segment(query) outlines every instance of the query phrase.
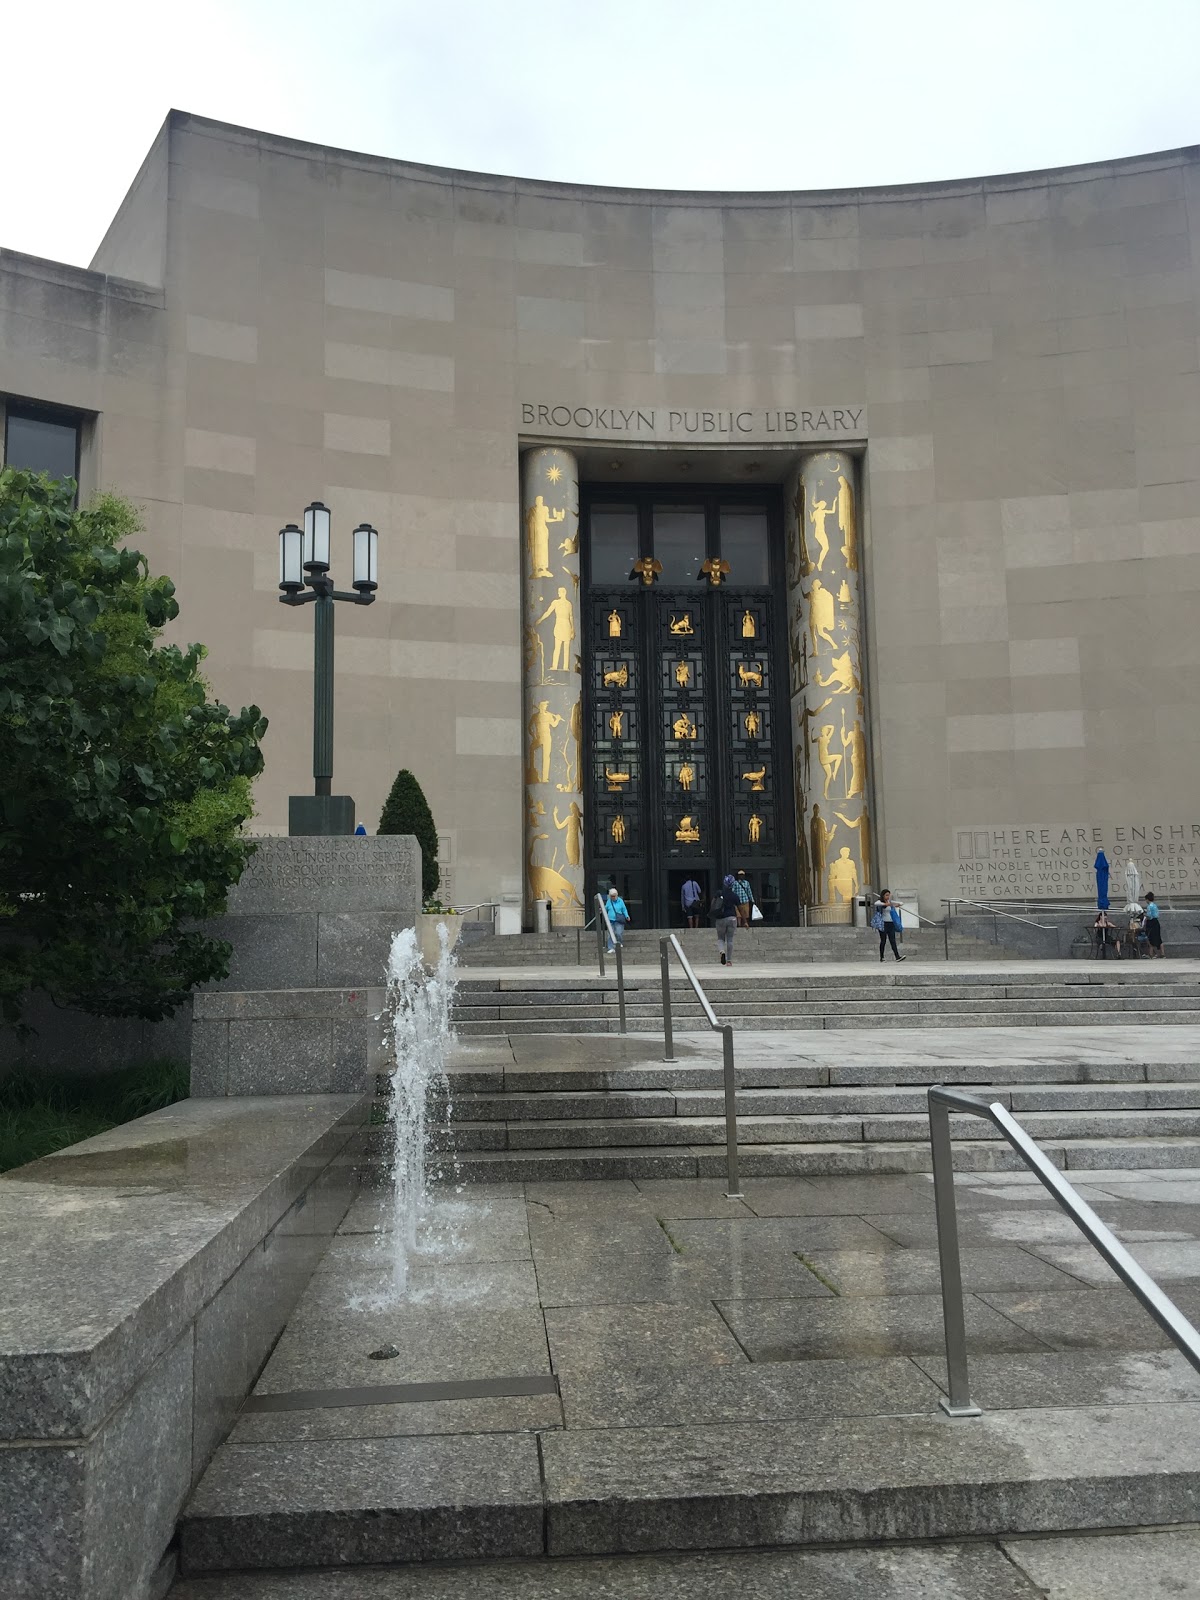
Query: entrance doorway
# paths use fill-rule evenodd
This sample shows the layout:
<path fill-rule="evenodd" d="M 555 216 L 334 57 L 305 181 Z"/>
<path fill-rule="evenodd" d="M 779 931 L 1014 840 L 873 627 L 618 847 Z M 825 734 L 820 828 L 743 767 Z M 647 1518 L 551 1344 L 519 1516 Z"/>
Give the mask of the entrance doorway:
<path fill-rule="evenodd" d="M 743 494 L 724 486 L 686 491 L 675 486 L 620 493 L 584 488 L 581 507 L 585 596 L 583 649 L 584 711 L 590 757 L 586 772 L 588 886 L 621 888 L 636 926 L 683 926 L 680 892 L 691 876 L 705 891 L 704 911 L 723 874 L 744 869 L 768 923 L 795 921 L 794 837 L 781 540 L 781 506 L 769 490 Z"/>

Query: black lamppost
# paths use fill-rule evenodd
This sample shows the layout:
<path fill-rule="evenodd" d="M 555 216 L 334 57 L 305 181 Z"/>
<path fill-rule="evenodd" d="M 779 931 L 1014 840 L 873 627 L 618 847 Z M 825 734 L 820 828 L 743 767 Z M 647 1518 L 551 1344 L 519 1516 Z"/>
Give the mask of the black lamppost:
<path fill-rule="evenodd" d="M 315 604 L 313 759 L 314 795 L 289 797 L 289 835 L 352 835 L 355 823 L 353 798 L 332 795 L 334 708 L 334 601 L 348 601 L 362 606 L 374 603 L 377 586 L 378 532 L 365 522 L 352 531 L 353 594 L 337 591 L 329 574 L 331 513 L 325 505 L 317 501 L 304 509 L 302 529 L 291 523 L 280 530 L 280 602 L 292 606 Z"/>

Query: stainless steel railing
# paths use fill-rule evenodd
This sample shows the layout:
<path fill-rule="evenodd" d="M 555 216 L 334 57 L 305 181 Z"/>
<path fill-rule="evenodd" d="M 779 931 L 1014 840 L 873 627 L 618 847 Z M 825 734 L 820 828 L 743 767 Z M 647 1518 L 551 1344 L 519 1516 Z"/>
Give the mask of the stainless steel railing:
<path fill-rule="evenodd" d="M 1119 1242 L 1093 1210 L 1086 1204 L 1034 1141 L 999 1102 L 990 1103 L 960 1090 L 934 1085 L 927 1090 L 949 1392 L 938 1404 L 951 1417 L 981 1416 L 981 1409 L 972 1403 L 969 1389 L 961 1266 L 954 1189 L 953 1159 L 949 1116 L 952 1111 L 980 1117 L 995 1126 L 1047 1190 L 1193 1366 L 1200 1372 L 1200 1334 Z"/>
<path fill-rule="evenodd" d="M 621 942 L 617 939 L 614 925 L 608 913 L 605 896 L 595 894 L 597 909 L 596 922 L 599 976 L 606 976 L 605 960 L 605 946 L 606 936 L 615 956 L 617 980 L 619 1023 L 619 1033 L 624 1034 L 627 1030 L 626 1000 L 623 967 L 623 951 Z"/>
<path fill-rule="evenodd" d="M 670 987 L 670 954 L 674 952 L 711 1028 L 722 1035 L 725 1119 L 726 1123 L 727 1188 L 725 1197 L 729 1199 L 744 1199 L 740 1186 L 737 1141 L 736 1090 L 733 1026 L 719 1021 L 676 936 L 672 935 L 659 939 L 660 967 L 664 1024 L 664 1062 L 674 1062 L 673 1023 Z"/>

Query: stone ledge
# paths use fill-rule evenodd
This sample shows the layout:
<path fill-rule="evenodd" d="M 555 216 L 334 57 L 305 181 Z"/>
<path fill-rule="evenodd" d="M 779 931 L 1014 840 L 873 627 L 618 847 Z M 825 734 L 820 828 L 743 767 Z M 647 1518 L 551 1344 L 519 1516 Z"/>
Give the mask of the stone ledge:
<path fill-rule="evenodd" d="M 82 1600 L 143 1600 L 171 1537 L 180 1506 L 235 1413 L 356 1192 L 366 1110 L 360 1096 L 185 1101 L 0 1177 L 0 1255 L 5 1275 L 5 1315 L 0 1337 L 0 1593 Z"/>

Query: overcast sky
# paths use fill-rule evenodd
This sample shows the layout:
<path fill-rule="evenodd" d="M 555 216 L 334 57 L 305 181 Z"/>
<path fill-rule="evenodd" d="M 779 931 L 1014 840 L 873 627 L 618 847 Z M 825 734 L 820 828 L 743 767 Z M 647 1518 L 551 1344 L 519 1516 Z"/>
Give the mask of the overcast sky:
<path fill-rule="evenodd" d="M 591 183 L 680 188 L 803 189 L 896 183 L 1064 165 L 1200 143 L 1200 0 L 854 0 L 557 0 L 58 0 L 48 5 L 0 0 L 5 158 L 0 193 L 0 246 L 86 265 L 169 107 L 348 149 L 441 165 Z"/>

